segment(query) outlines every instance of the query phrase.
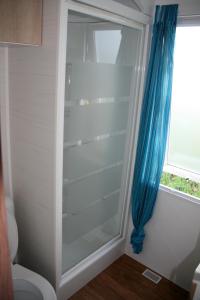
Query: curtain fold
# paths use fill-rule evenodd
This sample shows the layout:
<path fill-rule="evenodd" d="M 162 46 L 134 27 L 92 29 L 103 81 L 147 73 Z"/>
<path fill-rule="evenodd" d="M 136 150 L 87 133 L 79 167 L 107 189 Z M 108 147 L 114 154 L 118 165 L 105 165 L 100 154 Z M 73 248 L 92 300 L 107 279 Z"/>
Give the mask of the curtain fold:
<path fill-rule="evenodd" d="M 165 5 L 163 6 L 156 6 L 155 18 L 154 22 L 150 56 L 144 94 L 141 114 L 137 148 L 132 189 L 132 217 L 134 228 L 131 237 L 131 243 L 135 253 L 141 253 L 143 246 L 143 242 L 145 237 L 144 226 L 151 219 L 157 195 L 158 190 L 163 167 L 165 152 L 167 137 L 171 98 L 173 67 L 173 58 L 175 35 L 178 9 L 178 5 Z"/>

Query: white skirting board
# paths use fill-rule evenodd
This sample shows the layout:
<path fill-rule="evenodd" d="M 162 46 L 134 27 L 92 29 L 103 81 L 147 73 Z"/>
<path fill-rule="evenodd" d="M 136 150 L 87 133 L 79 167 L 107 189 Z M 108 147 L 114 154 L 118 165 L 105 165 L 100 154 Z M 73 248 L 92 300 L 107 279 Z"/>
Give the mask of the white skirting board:
<path fill-rule="evenodd" d="M 65 300 L 70 298 L 73 294 L 84 286 L 91 280 L 100 273 L 117 259 L 123 254 L 123 247 L 124 241 L 125 240 L 121 239 L 117 241 L 112 245 L 106 249 L 105 247 L 101 252 L 97 254 L 88 262 L 86 264 L 79 268 L 70 275 L 68 277 L 67 272 L 62 279 L 58 293 L 58 300 Z"/>

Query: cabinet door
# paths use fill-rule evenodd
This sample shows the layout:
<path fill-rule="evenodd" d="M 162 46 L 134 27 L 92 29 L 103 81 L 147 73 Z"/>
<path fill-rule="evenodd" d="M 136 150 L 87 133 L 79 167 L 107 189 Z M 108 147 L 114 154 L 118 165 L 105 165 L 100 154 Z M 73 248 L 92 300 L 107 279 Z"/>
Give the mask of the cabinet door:
<path fill-rule="evenodd" d="M 0 0 L 0 42 L 7 43 L 28 44 L 37 45 L 41 45 L 42 27 L 42 0 Z"/>

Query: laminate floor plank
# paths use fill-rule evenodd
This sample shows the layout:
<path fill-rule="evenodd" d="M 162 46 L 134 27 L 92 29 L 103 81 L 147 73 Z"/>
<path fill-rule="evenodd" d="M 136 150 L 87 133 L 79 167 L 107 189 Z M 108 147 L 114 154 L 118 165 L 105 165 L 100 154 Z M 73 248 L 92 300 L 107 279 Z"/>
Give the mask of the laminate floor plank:
<path fill-rule="evenodd" d="M 184 290 L 174 284 L 168 280 L 163 277 L 160 282 L 156 284 L 144 277 L 142 274 L 146 268 L 145 266 L 139 263 L 128 256 L 127 255 L 123 255 L 116 261 L 110 266 L 91 281 L 74 295 L 69 299 L 74 300 L 188 300 L 189 294 Z"/>

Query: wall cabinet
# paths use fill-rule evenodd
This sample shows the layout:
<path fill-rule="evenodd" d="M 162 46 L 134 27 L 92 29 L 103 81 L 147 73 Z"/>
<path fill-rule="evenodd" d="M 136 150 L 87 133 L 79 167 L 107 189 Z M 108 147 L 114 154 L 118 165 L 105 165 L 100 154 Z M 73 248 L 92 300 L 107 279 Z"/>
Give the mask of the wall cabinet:
<path fill-rule="evenodd" d="M 35 45 L 41 45 L 42 35 L 42 0 L 0 0 L 0 43 L 26 44 Z"/>

